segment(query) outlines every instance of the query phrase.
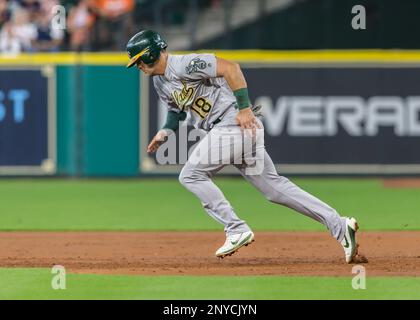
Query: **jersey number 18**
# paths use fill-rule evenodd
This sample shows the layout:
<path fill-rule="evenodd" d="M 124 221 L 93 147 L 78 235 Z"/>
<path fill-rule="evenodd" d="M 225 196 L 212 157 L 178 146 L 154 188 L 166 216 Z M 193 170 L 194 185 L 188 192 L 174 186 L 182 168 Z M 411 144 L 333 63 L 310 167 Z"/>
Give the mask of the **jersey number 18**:
<path fill-rule="evenodd" d="M 207 115 L 211 109 L 212 106 L 209 101 L 202 97 L 198 97 L 200 98 L 197 98 L 191 107 L 192 110 L 197 113 L 200 117 L 204 119 Z"/>

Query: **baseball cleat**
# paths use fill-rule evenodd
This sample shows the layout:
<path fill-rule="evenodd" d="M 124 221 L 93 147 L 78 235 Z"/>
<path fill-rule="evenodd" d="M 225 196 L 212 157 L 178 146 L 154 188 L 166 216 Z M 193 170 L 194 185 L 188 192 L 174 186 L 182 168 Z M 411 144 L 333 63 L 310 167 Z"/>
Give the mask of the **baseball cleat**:
<path fill-rule="evenodd" d="M 218 257 L 223 259 L 224 257 L 229 256 L 230 256 L 240 249 L 243 246 L 247 246 L 254 241 L 254 235 L 252 231 L 248 231 L 243 233 L 232 235 L 227 236 L 226 240 L 223 246 L 218 249 L 215 254 Z"/>
<path fill-rule="evenodd" d="M 353 218 L 352 217 L 348 218 L 346 216 L 346 228 L 344 236 L 341 242 L 341 244 L 343 247 L 345 254 L 345 258 L 347 263 L 351 263 L 354 259 L 358 253 L 358 245 L 356 239 L 356 233 L 359 228 L 357 221 Z"/>

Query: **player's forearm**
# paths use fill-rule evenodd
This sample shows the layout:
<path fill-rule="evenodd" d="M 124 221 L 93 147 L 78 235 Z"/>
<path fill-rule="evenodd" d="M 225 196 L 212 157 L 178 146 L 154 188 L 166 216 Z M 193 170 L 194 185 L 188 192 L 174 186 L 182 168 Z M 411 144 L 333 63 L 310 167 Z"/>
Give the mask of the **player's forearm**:
<path fill-rule="evenodd" d="M 217 57 L 217 77 L 224 77 L 230 87 L 232 91 L 247 87 L 246 81 L 239 64 L 233 61 L 226 60 L 221 58 Z"/>
<path fill-rule="evenodd" d="M 185 112 L 180 112 L 178 113 L 173 111 L 169 111 L 167 114 L 166 122 L 162 129 L 169 129 L 173 131 L 177 131 L 179 127 L 179 122 L 185 120 L 187 115 L 186 114 Z"/>
<path fill-rule="evenodd" d="M 247 84 L 244 76 L 239 64 L 235 62 L 230 61 L 218 58 L 217 61 L 218 64 L 217 69 L 217 76 L 223 76 L 236 97 L 237 105 L 240 110 L 245 109 L 251 106 L 251 104 L 248 93 Z"/>
<path fill-rule="evenodd" d="M 248 86 L 247 85 L 246 81 L 239 64 L 232 61 L 228 67 L 228 69 L 226 73 L 225 71 L 224 77 L 232 91 L 235 91 L 239 89 L 245 88 Z"/>

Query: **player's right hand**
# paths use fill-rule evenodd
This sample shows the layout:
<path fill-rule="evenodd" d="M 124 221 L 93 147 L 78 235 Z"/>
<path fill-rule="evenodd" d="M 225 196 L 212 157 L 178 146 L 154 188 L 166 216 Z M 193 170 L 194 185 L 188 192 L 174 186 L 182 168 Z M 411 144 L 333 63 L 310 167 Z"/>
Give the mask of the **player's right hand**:
<path fill-rule="evenodd" d="M 147 148 L 147 152 L 149 153 L 153 153 L 156 152 L 160 145 L 164 142 L 166 137 L 168 136 L 168 132 L 166 130 L 162 129 L 154 136 L 152 140 L 149 144 Z"/>
<path fill-rule="evenodd" d="M 239 111 L 236 117 L 236 120 L 238 124 L 243 130 L 246 129 L 245 133 L 249 133 L 251 136 L 255 136 L 256 132 L 257 129 L 261 129 L 261 127 L 257 119 L 251 109 L 252 108 L 246 108 Z"/>

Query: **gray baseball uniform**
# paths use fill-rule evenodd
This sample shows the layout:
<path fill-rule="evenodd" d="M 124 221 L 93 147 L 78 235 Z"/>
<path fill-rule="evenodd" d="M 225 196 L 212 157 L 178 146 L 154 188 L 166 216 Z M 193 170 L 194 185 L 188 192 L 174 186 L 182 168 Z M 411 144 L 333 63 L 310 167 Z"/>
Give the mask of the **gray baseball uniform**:
<path fill-rule="evenodd" d="M 228 164 L 232 164 L 237 167 L 245 179 L 255 186 L 269 201 L 284 205 L 295 210 L 324 224 L 335 238 L 341 242 L 344 235 L 346 222 L 333 208 L 301 189 L 286 178 L 278 175 L 271 159 L 265 149 L 263 135 L 256 139 L 253 154 L 256 153 L 263 166 L 257 175 L 246 174 L 249 163 L 242 160 L 253 156 L 241 149 L 237 149 L 233 144 L 244 140 L 244 134 L 235 119 L 237 113 L 236 100 L 225 79 L 216 75 L 217 63 L 215 55 L 211 54 L 190 54 L 186 55 L 169 55 L 167 67 L 164 76 L 153 76 L 154 85 L 160 98 L 167 106 L 169 110 L 177 112 L 185 111 L 190 113 L 195 127 L 209 132 L 194 150 L 180 173 L 179 180 L 186 188 L 198 197 L 207 213 L 224 226 L 225 232 L 229 235 L 245 232 L 251 230 L 245 221 L 239 218 L 219 188 L 212 182 L 211 177 Z M 212 160 L 208 161 L 208 154 L 212 154 Z"/>

